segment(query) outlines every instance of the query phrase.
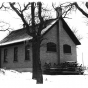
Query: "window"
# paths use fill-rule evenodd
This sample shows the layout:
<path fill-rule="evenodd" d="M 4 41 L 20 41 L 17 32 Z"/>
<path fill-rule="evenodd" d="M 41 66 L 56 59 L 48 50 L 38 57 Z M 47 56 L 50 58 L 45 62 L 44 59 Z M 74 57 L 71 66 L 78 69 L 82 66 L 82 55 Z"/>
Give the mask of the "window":
<path fill-rule="evenodd" d="M 64 46 L 63 44 L 63 49 L 64 53 L 71 53 L 71 46 L 66 44 Z"/>
<path fill-rule="evenodd" d="M 56 44 L 51 42 L 47 43 L 47 51 L 56 52 Z"/>
<path fill-rule="evenodd" d="M 4 49 L 4 62 L 7 62 L 7 49 Z"/>
<path fill-rule="evenodd" d="M 25 47 L 25 60 L 30 60 L 30 47 L 31 46 L 27 45 Z"/>
<path fill-rule="evenodd" d="M 15 47 L 14 50 L 14 61 L 18 61 L 18 47 Z"/>

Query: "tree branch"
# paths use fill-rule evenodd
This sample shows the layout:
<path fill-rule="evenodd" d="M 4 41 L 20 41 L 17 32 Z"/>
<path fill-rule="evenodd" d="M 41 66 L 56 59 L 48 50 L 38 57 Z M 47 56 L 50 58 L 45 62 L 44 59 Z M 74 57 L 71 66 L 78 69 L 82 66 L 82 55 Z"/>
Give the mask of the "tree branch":
<path fill-rule="evenodd" d="M 4 4 L 3 2 L 2 4 L 0 7 L 1 10 L 4 6 L 3 4 Z"/>
<path fill-rule="evenodd" d="M 19 12 L 14 6 L 15 3 L 13 3 L 9 2 L 9 3 L 11 7 L 18 15 L 18 16 L 22 16 L 21 15 Z"/>
<path fill-rule="evenodd" d="M 10 24 L 3 21 L 0 21 L 0 25 L 1 23 L 0 28 L 1 28 L 0 31 L 9 31 L 10 33 L 10 28 L 12 31 L 12 27 L 11 29 Z M 8 27 L 5 26 L 8 25 Z"/>
<path fill-rule="evenodd" d="M 20 8 L 19 12 L 20 11 L 21 13 L 21 7 L 19 3 L 18 4 Z"/>
<path fill-rule="evenodd" d="M 24 9 L 22 11 L 23 14 L 23 11 L 27 10 L 27 9 L 30 4 L 30 1 L 26 6 L 24 3 Z"/>
<path fill-rule="evenodd" d="M 25 25 L 29 26 L 24 18 L 23 14 L 18 11 L 14 6 L 14 3 L 9 2 L 9 3 L 11 7 L 17 14 L 21 19 Z"/>
<path fill-rule="evenodd" d="M 81 9 L 77 3 L 78 2 L 73 3 L 73 5 L 75 5 L 78 10 L 85 16 L 88 18 L 88 14 L 82 9 Z"/>
<path fill-rule="evenodd" d="M 25 7 L 25 9 L 23 9 L 23 11 L 20 11 L 20 12 L 14 7 L 15 3 L 13 2 L 12 4 L 11 2 L 8 3 L 10 4 L 11 7 L 17 14 L 19 16 L 24 24 L 24 26 L 26 28 L 27 32 L 30 36 L 33 36 L 33 34 L 30 32 L 29 25 L 25 19 L 23 14 L 23 11 L 25 11 L 25 10 L 28 7 L 29 3 L 27 4 L 27 6 Z M 21 12 L 21 13 L 20 13 Z"/>

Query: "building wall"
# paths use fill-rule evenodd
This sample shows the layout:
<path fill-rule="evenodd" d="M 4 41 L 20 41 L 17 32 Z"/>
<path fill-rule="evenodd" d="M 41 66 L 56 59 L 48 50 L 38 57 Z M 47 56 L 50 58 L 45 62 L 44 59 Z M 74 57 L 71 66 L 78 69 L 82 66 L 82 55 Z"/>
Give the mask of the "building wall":
<path fill-rule="evenodd" d="M 51 52 L 47 51 L 47 44 L 48 42 L 52 42 L 56 44 L 57 44 L 57 38 L 56 34 L 57 36 L 56 31 L 56 25 L 53 27 L 52 28 L 49 32 L 44 35 L 44 40 L 42 41 L 41 48 L 40 56 L 42 64 L 43 65 L 46 63 L 51 63 L 52 67 L 54 63 L 59 63 L 57 61 L 58 57 L 57 59 L 57 53 L 55 52 Z"/>
<path fill-rule="evenodd" d="M 20 44 L 20 45 L 11 46 L 2 48 L 1 55 L 1 66 L 4 67 L 9 68 L 7 69 L 14 68 L 23 68 L 32 67 L 32 58 L 31 55 L 32 57 L 31 53 L 32 54 L 30 51 L 30 62 L 28 59 L 26 62 L 25 57 L 25 45 L 24 44 Z M 14 57 L 14 47 L 18 47 L 18 61 L 16 62 L 13 61 Z M 8 55 L 7 59 L 8 57 L 8 61 L 6 64 L 4 61 L 4 49 L 8 49 L 8 54 L 7 57 Z M 30 50 L 31 52 L 31 49 Z"/>
<path fill-rule="evenodd" d="M 70 37 L 66 32 L 63 27 L 63 25 L 61 21 L 59 22 L 60 28 L 60 59 L 61 57 L 60 62 L 71 61 L 77 61 L 76 47 L 75 43 L 74 43 Z M 66 44 L 67 44 L 71 46 L 71 54 L 67 54 L 63 52 L 63 45 Z"/>

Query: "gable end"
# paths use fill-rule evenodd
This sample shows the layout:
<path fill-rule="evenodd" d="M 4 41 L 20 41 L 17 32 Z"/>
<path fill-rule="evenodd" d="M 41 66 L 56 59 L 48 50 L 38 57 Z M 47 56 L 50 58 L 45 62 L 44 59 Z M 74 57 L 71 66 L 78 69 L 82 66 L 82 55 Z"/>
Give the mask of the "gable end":
<path fill-rule="evenodd" d="M 62 17 L 61 21 L 62 20 L 63 27 L 64 29 L 73 41 L 76 45 L 81 45 L 81 44 L 77 38 L 71 30 L 67 24 Z"/>

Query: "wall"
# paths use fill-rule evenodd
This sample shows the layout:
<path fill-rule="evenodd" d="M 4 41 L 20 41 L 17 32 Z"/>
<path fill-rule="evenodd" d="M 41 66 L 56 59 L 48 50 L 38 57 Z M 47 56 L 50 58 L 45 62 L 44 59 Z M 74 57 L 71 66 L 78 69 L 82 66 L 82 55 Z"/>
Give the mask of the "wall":
<path fill-rule="evenodd" d="M 74 43 L 70 37 L 64 29 L 63 26 L 62 22 L 60 20 L 60 25 L 59 23 L 60 27 L 60 51 L 61 49 L 60 54 L 60 59 L 61 57 L 60 62 L 71 61 L 77 61 L 76 47 L 75 43 Z M 67 44 L 71 46 L 71 52 L 73 53 L 69 54 L 65 54 L 63 51 L 63 45 L 66 44 Z"/>
<path fill-rule="evenodd" d="M 46 46 L 48 42 L 52 42 L 56 44 L 57 44 L 57 38 L 56 34 L 57 36 L 56 31 L 56 26 L 57 25 L 53 26 L 51 30 L 47 33 L 44 35 L 44 37 L 45 41 L 44 39 L 41 45 L 41 53 L 40 53 L 42 64 L 43 65 L 46 63 L 44 62 L 48 63 L 52 63 L 52 67 L 54 63 L 58 63 L 57 60 L 58 62 L 57 53 L 58 52 L 51 52 L 47 51 L 47 46 Z"/>
<path fill-rule="evenodd" d="M 11 46 L 2 48 L 1 55 L 2 55 L 1 58 L 1 63 L 2 67 L 5 67 L 9 69 L 10 68 L 23 68 L 32 67 L 32 56 L 31 58 L 32 55 L 30 55 L 30 61 L 25 61 L 25 45 L 24 44 L 20 44 L 20 45 Z M 18 62 L 15 62 L 13 61 L 14 57 L 14 47 L 18 47 Z M 4 57 L 4 50 L 5 48 L 8 49 L 8 63 L 4 63 L 3 61 Z M 29 53 L 31 54 L 31 52 Z M 31 50 L 31 49 L 30 48 L 30 50 Z"/>
<path fill-rule="evenodd" d="M 59 37 L 60 41 L 60 64 L 61 62 L 70 61 L 77 61 L 76 49 L 76 45 L 75 44 L 66 32 L 63 27 L 61 20 L 60 19 L 59 25 L 60 33 L 59 31 L 60 35 L 59 33 L 60 39 Z M 44 37 L 46 40 L 43 41 L 41 45 L 42 45 L 41 50 L 41 55 L 40 53 L 41 57 L 42 65 L 46 64 L 45 63 L 45 62 L 49 62 L 52 63 L 52 67 L 54 63 L 58 64 L 58 59 L 57 52 L 47 52 L 47 48 L 46 44 L 49 42 L 53 42 L 57 44 L 57 25 L 53 26 L 52 28 Z M 67 44 L 71 46 L 71 52 L 73 53 L 69 54 L 65 54 L 63 51 L 63 45 L 66 44 Z"/>

